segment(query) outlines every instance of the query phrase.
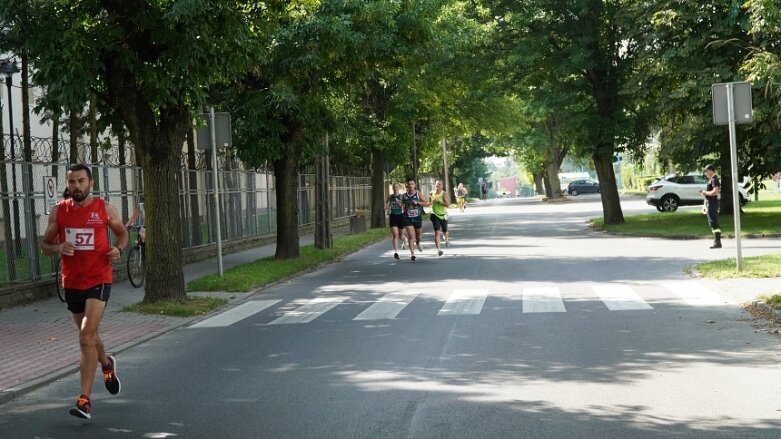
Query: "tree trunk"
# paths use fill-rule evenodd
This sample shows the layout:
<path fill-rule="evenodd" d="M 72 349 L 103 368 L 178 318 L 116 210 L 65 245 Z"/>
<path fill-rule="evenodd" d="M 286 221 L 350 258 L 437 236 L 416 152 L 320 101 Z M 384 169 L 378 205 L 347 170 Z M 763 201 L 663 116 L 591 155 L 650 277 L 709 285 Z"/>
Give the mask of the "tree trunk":
<path fill-rule="evenodd" d="M 546 171 L 542 173 L 542 177 L 544 184 L 544 193 L 547 198 L 552 198 L 553 196 L 552 185 L 550 181 L 550 178 Z"/>
<path fill-rule="evenodd" d="M 294 259 L 300 256 L 298 198 L 298 166 L 302 154 L 304 131 L 303 125 L 289 127 L 289 132 L 285 141 L 287 148 L 287 154 L 283 157 L 273 161 L 276 189 L 277 217 L 277 234 L 275 259 Z"/>
<path fill-rule="evenodd" d="M 143 170 L 146 219 L 146 278 L 144 302 L 174 301 L 186 298 L 184 284 L 182 246 L 180 226 L 180 201 L 179 197 L 180 155 L 172 146 L 164 143 L 161 139 L 174 139 L 174 134 L 169 132 L 160 134 L 148 148 L 157 152 L 153 159 L 145 154 L 141 162 Z"/>
<path fill-rule="evenodd" d="M 535 187 L 535 191 L 537 195 L 543 195 L 545 194 L 543 184 L 543 172 L 537 172 L 533 174 L 534 183 Z"/>
<path fill-rule="evenodd" d="M 619 194 L 616 182 L 613 165 L 613 157 L 612 153 L 602 154 L 595 152 L 592 157 L 594 162 L 601 190 L 601 198 L 603 210 L 604 222 L 605 225 L 623 224 L 625 222 L 620 203 Z"/>
<path fill-rule="evenodd" d="M 372 156 L 371 193 L 371 228 L 382 228 L 386 227 L 384 210 L 385 206 L 385 183 L 383 157 L 382 153 L 378 148 L 374 147 L 371 152 Z"/>
<path fill-rule="evenodd" d="M 725 172 L 723 176 L 719 176 L 721 184 L 719 206 L 719 214 L 733 215 L 736 211 L 733 201 L 733 191 L 732 178 L 729 171 L 722 167 Z"/>
<path fill-rule="evenodd" d="M 545 170 L 546 180 L 546 195 L 550 198 L 562 198 L 562 191 L 559 176 L 559 165 L 557 160 L 552 160 L 550 161 L 546 161 L 545 165 L 546 171 Z"/>

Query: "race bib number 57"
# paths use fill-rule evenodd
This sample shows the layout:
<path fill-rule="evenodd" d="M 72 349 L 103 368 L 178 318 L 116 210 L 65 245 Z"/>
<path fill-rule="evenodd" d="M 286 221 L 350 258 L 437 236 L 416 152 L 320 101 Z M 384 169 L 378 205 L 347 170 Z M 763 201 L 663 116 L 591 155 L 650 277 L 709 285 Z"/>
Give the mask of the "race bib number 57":
<path fill-rule="evenodd" d="M 77 251 L 94 250 L 95 248 L 95 230 L 91 228 L 65 228 L 65 241 L 72 243 L 75 245 Z"/>

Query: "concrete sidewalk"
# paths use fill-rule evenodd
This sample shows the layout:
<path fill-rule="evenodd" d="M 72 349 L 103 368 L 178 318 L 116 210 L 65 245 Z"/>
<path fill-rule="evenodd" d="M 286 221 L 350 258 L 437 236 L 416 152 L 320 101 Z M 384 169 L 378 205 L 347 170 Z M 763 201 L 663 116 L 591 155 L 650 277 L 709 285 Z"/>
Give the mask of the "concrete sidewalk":
<path fill-rule="evenodd" d="M 0 311 L 0 404 L 70 374 L 77 372 L 80 355 L 77 332 L 70 313 L 64 304 L 56 297 Z M 200 318 L 196 317 L 189 318 L 151 315 L 121 312 L 122 307 L 140 302 L 144 294 L 143 288 L 135 288 L 127 281 L 113 284 L 110 299 L 100 329 L 101 338 L 108 352 L 118 353 Z M 274 255 L 275 243 L 223 256 L 224 270 Z M 184 266 L 185 283 L 211 273 L 218 273 L 216 256 L 210 259 Z M 252 294 L 218 293 L 209 293 L 214 296 L 235 297 L 234 302 L 246 300 Z M 313 235 L 301 236 L 301 246 L 313 243 Z M 347 233 L 347 228 L 341 228 L 332 232 L 336 235 Z"/>

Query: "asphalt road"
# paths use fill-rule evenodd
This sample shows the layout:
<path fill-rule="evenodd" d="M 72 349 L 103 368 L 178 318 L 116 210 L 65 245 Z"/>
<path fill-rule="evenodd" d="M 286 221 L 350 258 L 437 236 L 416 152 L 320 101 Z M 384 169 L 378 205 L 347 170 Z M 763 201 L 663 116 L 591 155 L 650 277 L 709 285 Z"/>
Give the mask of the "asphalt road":
<path fill-rule="evenodd" d="M 112 398 L 96 383 L 92 421 L 75 419 L 67 414 L 79 388 L 76 374 L 0 407 L 0 438 L 646 438 L 669 437 L 781 438 L 781 339 L 755 330 L 736 301 L 683 274 L 682 266 L 714 257 L 706 242 L 615 237 L 589 230 L 584 220 L 601 212 L 597 196 L 554 205 L 522 200 L 501 200 L 471 205 L 465 214 L 451 213 L 452 245 L 443 257 L 436 256 L 428 223 L 423 253 L 414 264 L 403 251 L 401 261 L 394 261 L 388 241 L 370 247 L 326 268 L 254 294 L 239 308 L 167 334 L 117 356 L 124 391 Z M 778 241 L 747 244 L 744 255 L 778 249 Z M 648 209 L 641 201 L 630 201 L 623 210 Z"/>

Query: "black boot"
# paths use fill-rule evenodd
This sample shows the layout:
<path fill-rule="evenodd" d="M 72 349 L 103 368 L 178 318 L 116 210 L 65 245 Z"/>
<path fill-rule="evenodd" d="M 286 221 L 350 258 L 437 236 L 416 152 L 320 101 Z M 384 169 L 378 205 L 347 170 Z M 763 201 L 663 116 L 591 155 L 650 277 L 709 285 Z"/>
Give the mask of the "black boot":
<path fill-rule="evenodd" d="M 716 233 L 715 236 L 713 244 L 713 245 L 709 247 L 712 249 L 722 248 L 721 239 L 721 233 Z"/>

